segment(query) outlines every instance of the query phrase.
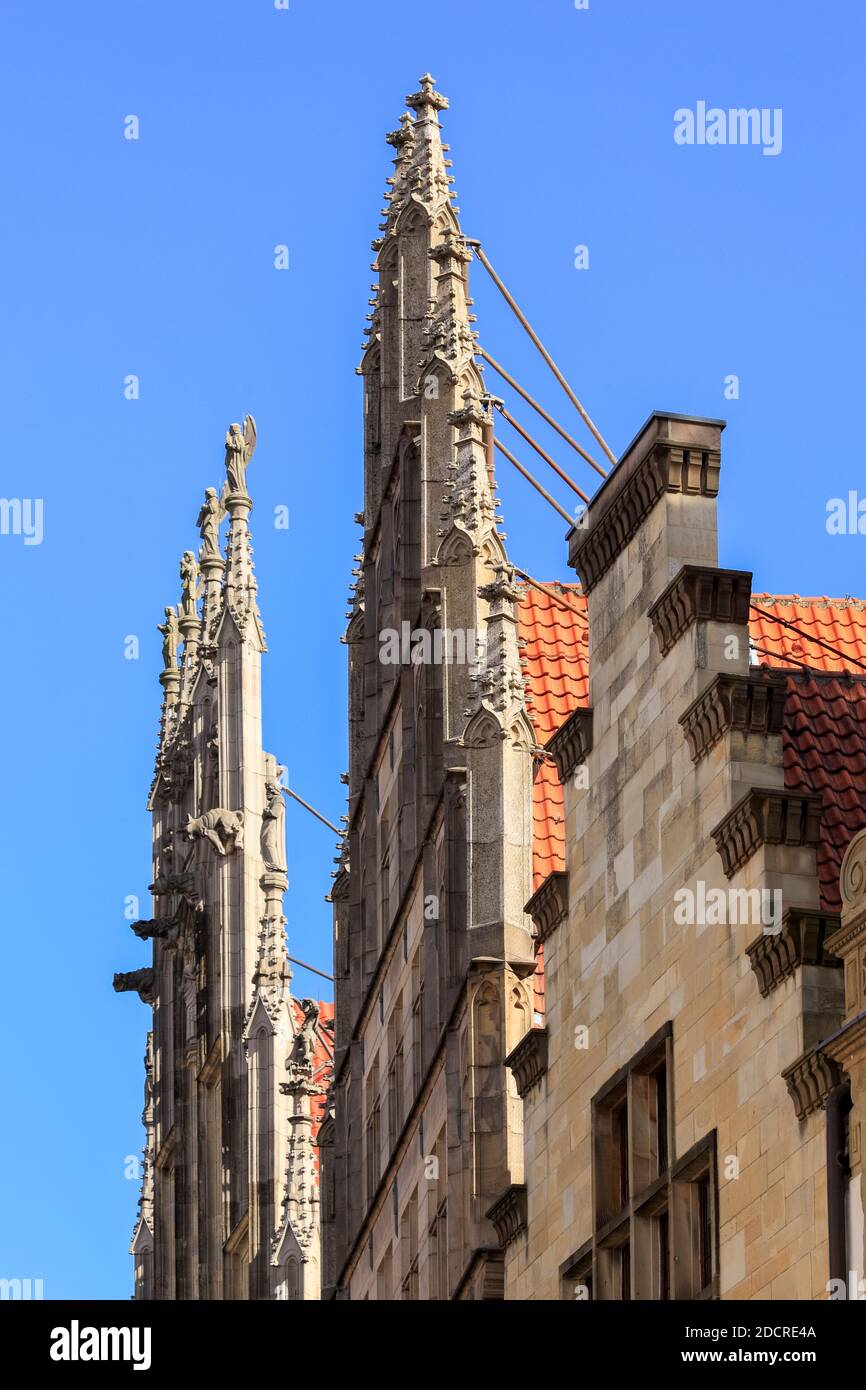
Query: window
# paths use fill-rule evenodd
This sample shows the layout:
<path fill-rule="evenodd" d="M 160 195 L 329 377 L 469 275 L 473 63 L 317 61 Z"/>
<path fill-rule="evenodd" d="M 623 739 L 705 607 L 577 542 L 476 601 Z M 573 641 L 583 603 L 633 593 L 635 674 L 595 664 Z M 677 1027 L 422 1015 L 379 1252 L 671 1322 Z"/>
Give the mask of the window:
<path fill-rule="evenodd" d="M 667 1090 L 667 1063 L 663 1063 L 653 1075 L 655 1098 L 655 1122 L 657 1161 L 657 1172 L 660 1176 L 666 1171 L 668 1164 L 668 1133 Z"/>
<path fill-rule="evenodd" d="M 711 1282 L 712 1274 L 711 1202 L 709 1173 L 705 1173 L 698 1181 L 698 1220 L 699 1224 L 698 1237 L 699 1248 L 698 1255 L 698 1264 L 700 1276 L 700 1287 L 703 1291 Z"/>
<path fill-rule="evenodd" d="M 577 1299 L 636 1300 L 702 1299 L 718 1297 L 718 1208 L 716 1190 L 716 1138 L 714 1130 L 678 1160 L 674 1155 L 671 1080 L 673 1073 L 673 1037 L 668 1023 L 596 1094 L 592 1101 L 593 1237 L 560 1267 L 564 1297 Z"/>
<path fill-rule="evenodd" d="M 388 1046 L 390 1057 L 388 1076 L 388 1127 L 389 1153 L 393 1153 L 403 1119 L 403 1014 L 401 993 L 394 1006 L 388 1028 Z"/>
<path fill-rule="evenodd" d="M 402 1279 L 401 1283 L 402 1299 L 417 1302 L 419 1295 L 418 1207 L 417 1192 L 413 1192 L 404 1210 L 401 1221 L 401 1247 Z"/>
<path fill-rule="evenodd" d="M 366 1117 L 365 1134 L 366 1166 L 366 1189 L 368 1202 L 372 1200 L 378 1185 L 380 1173 L 380 1125 L 379 1066 L 377 1057 L 370 1070 L 366 1085 Z"/>

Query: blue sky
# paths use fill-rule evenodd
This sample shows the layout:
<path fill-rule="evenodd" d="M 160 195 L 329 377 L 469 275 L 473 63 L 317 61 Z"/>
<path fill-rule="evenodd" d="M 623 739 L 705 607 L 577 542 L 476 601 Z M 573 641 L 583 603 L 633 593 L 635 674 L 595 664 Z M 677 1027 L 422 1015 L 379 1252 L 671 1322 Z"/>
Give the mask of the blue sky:
<path fill-rule="evenodd" d="M 123 916 L 124 898 L 149 884 L 148 792 L 160 702 L 158 619 L 176 597 L 179 554 L 197 539 L 194 523 L 204 486 L 219 482 L 226 424 L 254 412 L 260 441 L 249 479 L 260 598 L 270 649 L 264 668 L 266 745 L 288 764 L 291 783 L 334 821 L 344 809 L 345 654 L 340 638 L 362 494 L 358 364 L 376 226 L 392 152 L 383 139 L 427 68 L 452 102 L 444 117 L 464 230 L 479 239 L 618 454 L 653 408 L 727 418 L 719 508 L 721 563 L 754 570 L 756 590 L 863 594 L 863 537 L 826 534 L 826 501 L 865 486 L 861 435 L 864 211 L 861 6 L 840 4 L 612 0 L 479 3 L 321 0 L 212 0 L 207 4 L 6 0 L 0 27 L 5 72 L 0 90 L 3 285 L 0 378 L 6 432 L 0 494 L 45 500 L 42 544 L 0 535 L 6 677 L 0 688 L 5 734 L 0 818 L 3 967 L 0 977 L 0 1276 L 43 1278 L 46 1297 L 128 1297 L 132 1284 L 128 1244 L 138 1193 L 123 1164 L 141 1145 L 142 1060 L 148 1010 L 111 990 L 111 974 L 147 963 Z M 292 952 L 329 968 L 332 834 L 290 803 L 288 927 Z M 703 100 L 710 106 L 783 108 L 783 150 L 774 158 L 753 147 L 680 147 L 673 140 L 674 112 Z M 511 559 L 540 578 L 568 578 L 562 523 L 503 463 L 499 469 Z M 482 342 L 572 429 L 577 420 L 478 266 L 472 281 Z M 290 270 L 274 270 L 274 245 L 289 246 Z M 140 400 L 124 400 L 124 377 L 140 376 Z M 289 531 L 273 529 L 275 505 L 289 505 Z M 140 140 L 123 139 L 124 117 L 140 117 Z M 127 635 L 141 638 L 140 660 L 123 659 Z M 574 246 L 589 247 L 589 270 L 574 269 Z M 740 399 L 724 399 L 724 378 L 740 377 Z M 299 992 L 321 987 L 299 971 Z"/>

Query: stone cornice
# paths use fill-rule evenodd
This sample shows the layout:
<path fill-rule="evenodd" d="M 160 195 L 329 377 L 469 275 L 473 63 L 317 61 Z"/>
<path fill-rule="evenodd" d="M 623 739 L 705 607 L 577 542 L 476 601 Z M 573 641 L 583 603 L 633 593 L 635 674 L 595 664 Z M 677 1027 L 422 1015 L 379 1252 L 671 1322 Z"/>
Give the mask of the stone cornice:
<path fill-rule="evenodd" d="M 548 1031 L 546 1027 L 533 1026 L 505 1058 L 504 1063 L 513 1073 L 518 1093 L 523 1098 L 538 1083 L 547 1071 L 548 1057 Z"/>
<path fill-rule="evenodd" d="M 784 912 L 779 932 L 764 932 L 746 948 L 762 996 L 766 996 L 801 965 L 826 966 L 835 969 L 841 968 L 841 962 L 828 951 L 828 941 L 839 923 L 839 915 L 794 907 Z"/>
<path fill-rule="evenodd" d="M 820 1045 L 822 1052 L 844 1071 L 866 1062 L 866 1012 L 862 1012 L 844 1024 L 840 1030 L 829 1039 L 823 1041 Z"/>
<path fill-rule="evenodd" d="M 842 959 L 855 948 L 860 939 L 866 937 L 866 917 L 855 921 L 845 920 L 844 913 L 841 923 L 827 942 L 827 948 L 835 955 Z"/>
<path fill-rule="evenodd" d="M 785 675 L 775 673 L 769 674 L 731 675 L 719 673 L 679 718 L 693 762 L 697 763 L 730 729 L 746 734 L 781 734 L 787 681 Z"/>
<path fill-rule="evenodd" d="M 548 875 L 526 904 L 524 910 L 532 919 L 536 929 L 536 937 L 539 942 L 544 942 L 566 917 L 568 910 L 568 873 L 560 871 L 554 871 Z"/>
<path fill-rule="evenodd" d="M 592 746 L 592 710 L 588 708 L 580 708 L 575 710 L 545 744 L 545 751 L 549 753 L 555 761 L 560 782 L 564 785 L 579 765 L 584 762 Z"/>
<path fill-rule="evenodd" d="M 757 788 L 750 789 L 711 831 L 723 864 L 725 875 L 730 879 L 764 844 L 783 845 L 794 847 L 817 846 L 822 809 L 821 798 L 817 795 L 792 791 L 784 788 Z"/>
<path fill-rule="evenodd" d="M 506 1247 L 523 1231 L 527 1230 L 527 1189 L 525 1184 L 512 1184 L 493 1204 L 487 1211 L 486 1215 L 493 1225 L 502 1248 Z"/>
<path fill-rule="evenodd" d="M 569 562 L 577 571 L 587 593 L 596 585 L 628 543 L 654 505 L 665 492 L 712 498 L 718 494 L 720 463 L 720 436 L 723 422 L 658 413 L 652 415 L 618 463 L 578 525 L 569 535 Z"/>
<path fill-rule="evenodd" d="M 662 656 L 666 655 L 689 627 L 698 621 L 715 621 L 747 626 L 748 622 L 752 579 L 751 572 L 722 569 L 706 566 L 684 565 L 649 610 L 648 615 L 658 640 Z"/>
<path fill-rule="evenodd" d="M 831 1091 L 839 1084 L 842 1078 L 842 1070 L 836 1061 L 823 1050 L 824 1046 L 820 1045 L 801 1055 L 791 1066 L 782 1071 L 782 1075 L 793 1103 L 797 1119 L 801 1121 L 822 1107 Z"/>

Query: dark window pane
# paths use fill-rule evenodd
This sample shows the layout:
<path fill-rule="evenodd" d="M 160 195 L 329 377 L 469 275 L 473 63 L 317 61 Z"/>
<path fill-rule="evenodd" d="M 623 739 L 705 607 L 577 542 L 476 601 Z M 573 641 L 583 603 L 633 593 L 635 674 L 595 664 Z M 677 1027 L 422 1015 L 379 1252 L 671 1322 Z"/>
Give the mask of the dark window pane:
<path fill-rule="evenodd" d="M 659 1261 L 659 1299 L 664 1300 L 670 1299 L 670 1273 L 669 1250 L 669 1220 L 667 1212 L 662 1212 L 658 1219 Z"/>
<path fill-rule="evenodd" d="M 657 1130 L 658 1173 L 661 1174 L 666 1171 L 668 1164 L 668 1123 L 667 1078 L 666 1068 L 664 1064 L 655 1074 Z"/>
<path fill-rule="evenodd" d="M 710 1197 L 710 1179 L 708 1173 L 698 1180 L 699 1231 L 700 1280 L 702 1290 L 710 1283 L 712 1278 L 711 1202 Z"/>
<path fill-rule="evenodd" d="M 620 1202 L 623 1207 L 629 1201 L 629 1163 L 627 1103 L 623 1102 L 615 1114 L 615 1130 L 619 1171 L 619 1188 Z"/>

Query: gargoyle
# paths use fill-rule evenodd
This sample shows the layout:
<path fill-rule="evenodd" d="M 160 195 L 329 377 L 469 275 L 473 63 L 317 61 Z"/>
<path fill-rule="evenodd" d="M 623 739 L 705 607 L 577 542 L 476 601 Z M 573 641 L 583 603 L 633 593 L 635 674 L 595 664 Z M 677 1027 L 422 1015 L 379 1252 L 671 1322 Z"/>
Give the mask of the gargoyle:
<path fill-rule="evenodd" d="M 159 917 L 154 919 L 140 920 L 131 923 L 131 930 L 140 940 L 157 939 L 165 939 L 176 935 L 180 924 L 177 916 L 170 917 Z"/>
<path fill-rule="evenodd" d="M 113 978 L 113 987 L 116 992 L 137 992 L 143 1003 L 150 1004 L 154 1003 L 154 990 L 155 984 L 154 969 L 147 967 L 128 972 L 116 973 Z"/>

